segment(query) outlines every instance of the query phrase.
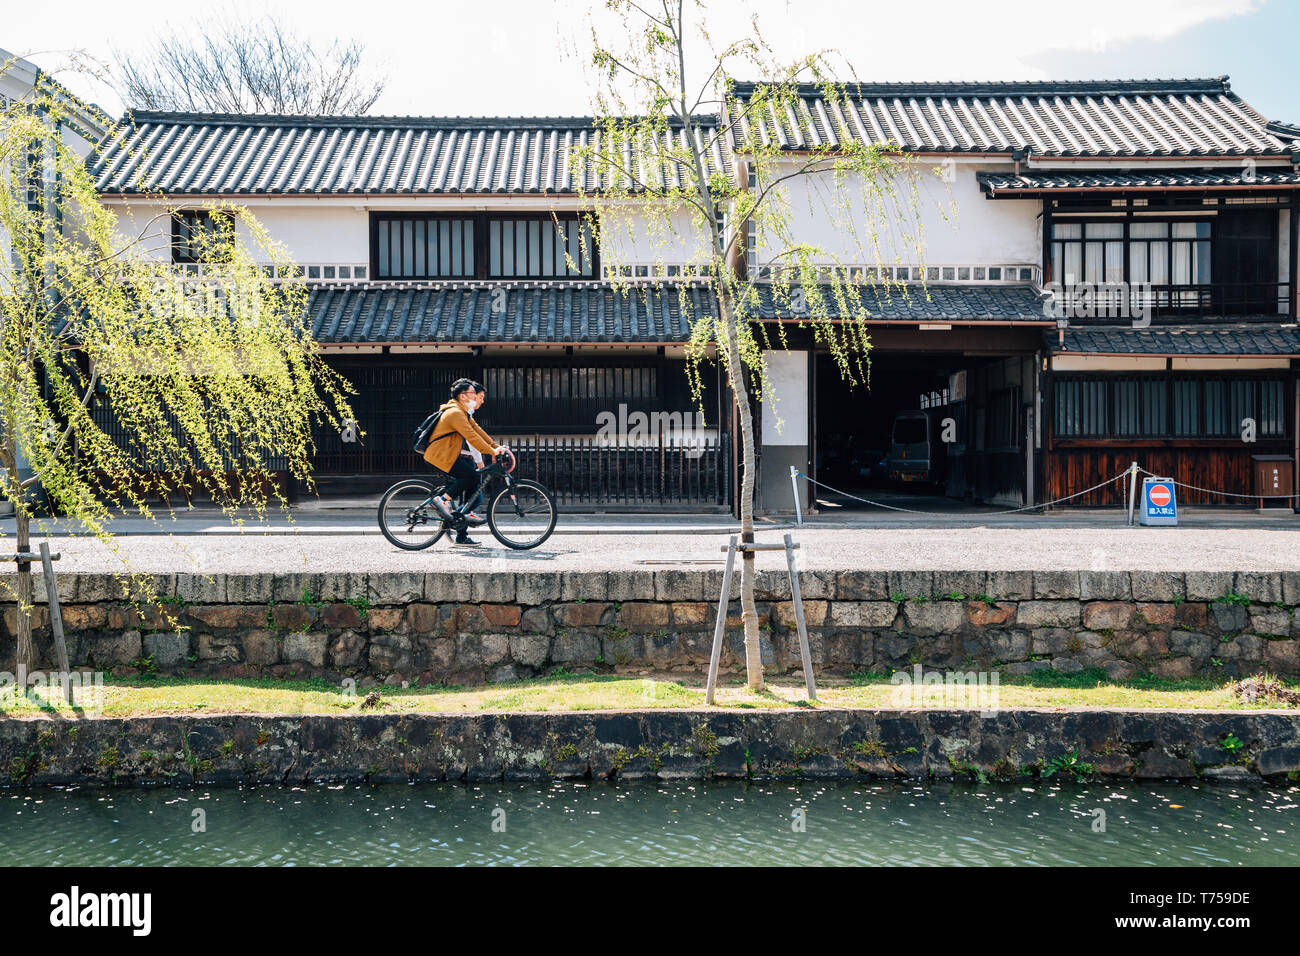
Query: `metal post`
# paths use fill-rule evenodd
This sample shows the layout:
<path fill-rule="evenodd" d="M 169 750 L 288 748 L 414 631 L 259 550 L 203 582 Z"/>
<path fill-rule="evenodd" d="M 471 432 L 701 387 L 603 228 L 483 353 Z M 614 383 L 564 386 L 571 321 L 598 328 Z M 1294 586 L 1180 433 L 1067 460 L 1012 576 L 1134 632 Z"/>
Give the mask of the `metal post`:
<path fill-rule="evenodd" d="M 806 628 L 805 617 L 794 554 L 794 546 L 790 534 L 786 532 L 784 536 L 785 550 L 791 587 L 791 591 L 800 645 L 801 657 L 809 700 L 817 700 L 809 643 Z"/>
<path fill-rule="evenodd" d="M 737 542 L 737 538 L 734 534 L 730 539 L 722 584 L 706 687 L 706 705 L 713 705 L 721 650 L 729 601 L 730 589 L 734 566 Z"/>
<path fill-rule="evenodd" d="M 68 704 L 73 704 L 73 693 L 66 644 L 51 555 L 48 542 L 42 541 L 38 547 L 42 563 L 48 606 L 58 663 L 60 680 L 65 700 Z"/>
<path fill-rule="evenodd" d="M 1136 500 L 1136 487 L 1138 472 L 1138 465 L 1135 460 L 1130 467 L 1130 481 L 1128 503 L 1128 526 L 1132 527 L 1134 519 L 1134 512 Z"/>
<path fill-rule="evenodd" d="M 798 483 L 798 472 L 796 467 L 792 465 L 790 468 L 790 477 L 796 514 L 796 521 L 797 525 L 802 526 L 802 514 L 800 497 Z"/>

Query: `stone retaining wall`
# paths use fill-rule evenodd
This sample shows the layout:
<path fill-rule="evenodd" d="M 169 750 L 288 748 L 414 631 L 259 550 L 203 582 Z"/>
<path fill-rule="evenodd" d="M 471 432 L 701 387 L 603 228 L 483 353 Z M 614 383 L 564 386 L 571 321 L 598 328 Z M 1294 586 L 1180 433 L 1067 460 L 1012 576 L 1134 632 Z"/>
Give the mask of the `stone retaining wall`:
<path fill-rule="evenodd" d="M 476 683 L 534 676 L 558 667 L 629 672 L 704 670 L 708 661 L 721 571 L 650 570 L 622 572 L 155 576 L 161 604 L 143 608 L 123 601 L 120 582 L 108 575 L 59 574 L 58 584 L 72 663 L 121 675 L 145 671 L 223 676 L 352 677 L 362 682 Z M 801 578 L 815 666 L 826 674 L 913 667 L 1000 669 L 1013 674 L 1048 668 L 1067 673 L 1098 667 L 1118 681 L 1143 672 L 1165 677 L 1243 676 L 1263 670 L 1300 678 L 1300 572 L 805 572 Z M 799 671 L 800 658 L 785 574 L 762 572 L 758 592 L 763 661 L 772 675 Z M 731 671 L 744 668 L 737 605 L 733 602 L 722 666 Z M 0 668 L 12 668 L 17 608 L 5 607 L 0 635 Z M 37 606 L 38 642 L 46 668 L 54 664 L 46 607 Z"/>
<path fill-rule="evenodd" d="M 87 785 L 222 785 L 432 781 L 537 781 L 552 778 L 693 779 L 782 776 L 834 779 L 965 776 L 978 779 L 1197 778 L 1209 781 L 1294 780 L 1300 772 L 1300 713 L 1163 711 L 1102 712 L 1004 711 L 988 718 L 971 711 L 877 711 L 821 709 L 811 711 L 662 711 L 541 714 L 154 717 L 123 719 L 0 719 L 0 786 Z"/>

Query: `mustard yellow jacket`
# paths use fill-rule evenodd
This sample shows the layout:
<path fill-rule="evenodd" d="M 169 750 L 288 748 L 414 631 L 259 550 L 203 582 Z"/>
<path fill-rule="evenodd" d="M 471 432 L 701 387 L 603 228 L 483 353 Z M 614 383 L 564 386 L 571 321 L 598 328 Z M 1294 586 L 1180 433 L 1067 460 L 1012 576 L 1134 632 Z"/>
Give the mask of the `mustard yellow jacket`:
<path fill-rule="evenodd" d="M 483 454 L 492 455 L 499 443 L 493 439 L 466 414 L 458 402 L 451 400 L 441 406 L 442 414 L 430 438 L 429 444 L 423 456 L 426 462 L 444 472 L 448 473 L 460 454 L 461 444 L 458 435 Z"/>

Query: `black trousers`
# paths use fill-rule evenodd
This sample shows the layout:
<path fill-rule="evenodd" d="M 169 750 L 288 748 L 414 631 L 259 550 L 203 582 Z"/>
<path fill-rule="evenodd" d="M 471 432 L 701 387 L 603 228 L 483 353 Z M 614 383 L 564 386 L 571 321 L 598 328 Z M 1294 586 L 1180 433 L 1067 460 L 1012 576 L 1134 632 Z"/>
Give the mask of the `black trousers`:
<path fill-rule="evenodd" d="M 457 501 L 473 492 L 479 483 L 478 470 L 471 459 L 462 456 L 457 458 L 448 472 L 452 480 L 446 487 L 446 492 L 453 501 Z"/>

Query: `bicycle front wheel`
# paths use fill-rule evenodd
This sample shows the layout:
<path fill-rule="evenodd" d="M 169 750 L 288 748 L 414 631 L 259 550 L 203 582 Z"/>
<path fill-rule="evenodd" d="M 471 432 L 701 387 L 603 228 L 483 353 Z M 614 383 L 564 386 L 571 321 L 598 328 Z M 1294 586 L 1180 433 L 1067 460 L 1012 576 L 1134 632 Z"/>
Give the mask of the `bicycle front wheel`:
<path fill-rule="evenodd" d="M 531 480 L 513 480 L 494 497 L 487 511 L 487 520 L 492 533 L 503 545 L 516 550 L 527 550 L 539 546 L 549 538 L 555 528 L 557 512 L 553 499 L 545 487 Z"/>
<path fill-rule="evenodd" d="M 440 539 L 447 530 L 441 517 L 432 505 L 432 498 L 442 490 L 422 480 L 408 480 L 396 484 L 387 490 L 381 499 L 378 510 L 379 527 L 389 542 L 404 550 L 419 550 L 430 547 Z"/>

